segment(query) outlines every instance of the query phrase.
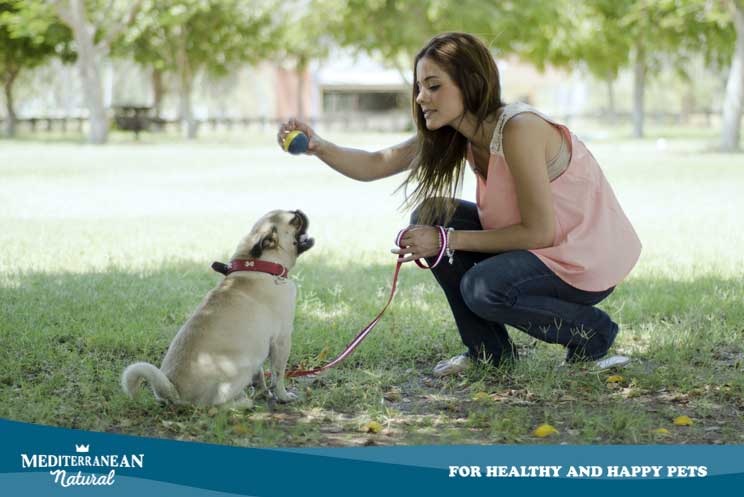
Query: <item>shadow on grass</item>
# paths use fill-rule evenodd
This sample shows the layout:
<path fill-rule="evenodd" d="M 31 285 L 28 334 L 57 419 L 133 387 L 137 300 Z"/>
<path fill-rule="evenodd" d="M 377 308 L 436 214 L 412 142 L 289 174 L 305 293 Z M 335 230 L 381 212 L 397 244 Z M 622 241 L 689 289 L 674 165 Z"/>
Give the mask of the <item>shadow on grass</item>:
<path fill-rule="evenodd" d="M 54 274 L 31 272 L 11 277 L 8 285 L 0 288 L 1 311 L 0 330 L 7 345 L 2 353 L 11 356 L 25 355 L 16 345 L 47 347 L 53 344 L 67 344 L 70 353 L 103 354 L 112 358 L 158 361 L 178 329 L 188 318 L 204 296 L 223 277 L 192 261 L 183 261 L 165 265 L 156 270 L 139 273 L 115 268 L 86 274 Z M 297 266 L 291 274 L 299 288 L 292 360 L 313 367 L 343 349 L 350 339 L 381 310 L 389 295 L 394 265 L 374 264 L 338 265 L 314 258 Z M 690 281 L 635 278 L 621 285 L 601 306 L 626 328 L 645 333 L 688 333 L 696 346 L 707 340 L 712 343 L 741 338 L 744 331 L 744 310 L 740 302 L 744 284 L 742 280 L 708 277 Z M 355 355 L 351 365 L 374 367 L 382 359 L 384 367 L 396 365 L 396 354 L 406 362 L 429 363 L 459 344 L 448 307 L 441 292 L 429 273 L 409 266 L 403 268 L 395 300 L 363 348 L 365 353 Z"/>
<path fill-rule="evenodd" d="M 200 263 L 180 260 L 143 273 L 116 268 L 84 274 L 30 272 L 7 277 L 0 291 L 0 364 L 0 417 L 102 431 L 110 430 L 171 437 L 172 425 L 158 426 L 174 416 L 188 424 L 195 414 L 177 407 L 159 408 L 148 392 L 134 405 L 119 392 L 119 374 L 128 363 L 145 360 L 158 365 L 173 336 L 209 290 L 223 278 Z M 620 347 L 632 349 L 640 340 L 647 348 L 634 348 L 639 359 L 667 363 L 666 383 L 698 388 L 700 381 L 710 381 L 712 361 L 693 362 L 690 358 L 711 358 L 724 347 L 733 362 L 741 352 L 744 312 L 740 304 L 744 284 L 741 280 L 707 277 L 692 281 L 634 278 L 619 287 L 602 306 L 628 330 L 618 340 Z M 320 380 L 322 393 L 308 394 L 308 403 L 342 411 L 379 412 L 379 401 L 391 384 L 420 394 L 423 399 L 440 390 L 456 391 L 469 402 L 468 386 L 428 381 L 428 365 L 462 348 L 443 296 L 429 273 L 410 267 L 403 269 L 396 299 L 371 336 L 332 376 Z M 316 257 L 302 260 L 292 273 L 299 290 L 291 364 L 312 367 L 329 361 L 382 309 L 390 290 L 394 264 L 340 265 Z M 393 405 L 426 418 L 407 440 L 432 443 L 429 417 L 442 410 L 462 419 L 474 417 L 469 407 L 462 408 L 462 398 L 451 401 L 423 401 L 414 409 L 399 403 Z M 534 372 L 514 376 L 532 390 L 553 370 L 539 362 Z M 511 406 L 514 423 L 525 416 L 541 416 L 541 404 L 533 414 L 529 406 Z M 510 379 L 474 380 L 476 388 L 504 388 Z M 492 411 L 487 410 L 473 421 L 477 429 L 497 430 L 489 419 Z M 275 444 L 276 431 L 267 426 L 264 440 L 257 434 L 247 444 Z M 155 420 L 148 420 L 143 428 L 131 429 L 125 417 L 147 417 L 155 413 Z M 498 432 L 493 440 L 519 442 L 521 437 Z M 190 435 L 202 441 L 198 426 L 188 425 Z M 221 415 L 206 424 L 229 422 L 229 416 Z M 570 378 L 556 380 L 561 388 L 570 388 Z M 232 443 L 212 434 L 206 439 L 220 443 Z M 731 402 L 741 402 L 741 394 L 735 389 Z M 462 442 L 455 425 L 449 435 Z M 325 435 L 315 432 L 306 442 Z M 546 402 L 554 401 L 546 387 Z M 517 341 L 525 336 L 513 330 Z"/>

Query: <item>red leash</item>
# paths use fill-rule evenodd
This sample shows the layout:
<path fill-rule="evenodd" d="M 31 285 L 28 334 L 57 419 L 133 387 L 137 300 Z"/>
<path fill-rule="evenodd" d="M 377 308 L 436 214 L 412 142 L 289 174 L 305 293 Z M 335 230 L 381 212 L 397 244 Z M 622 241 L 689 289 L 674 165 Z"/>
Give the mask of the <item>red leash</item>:
<path fill-rule="evenodd" d="M 386 304 L 377 316 L 366 326 L 362 329 L 338 356 L 326 365 L 307 370 L 294 370 L 286 372 L 286 377 L 298 377 L 318 374 L 338 364 L 348 357 L 378 323 L 392 301 L 396 291 L 399 273 L 402 264 L 400 261 L 404 255 L 399 255 L 396 265 L 393 278 L 391 291 Z M 440 251 L 433 266 L 426 266 L 417 259 L 415 261 L 418 266 L 423 269 L 431 269 L 437 266 L 441 261 L 447 249 L 447 231 L 442 226 L 435 226 L 439 229 L 440 245 Z M 407 231 L 407 228 L 399 232 L 395 242 L 398 247 L 401 247 L 400 240 Z"/>
<path fill-rule="evenodd" d="M 326 365 L 308 370 L 293 370 L 286 373 L 286 377 L 295 377 L 313 375 L 320 373 L 338 364 L 350 355 L 353 351 L 364 339 L 377 324 L 392 301 L 396 290 L 399 273 L 402 263 L 397 261 L 394 273 L 391 291 L 386 304 L 377 316 L 357 334 L 354 338 L 338 356 Z"/>

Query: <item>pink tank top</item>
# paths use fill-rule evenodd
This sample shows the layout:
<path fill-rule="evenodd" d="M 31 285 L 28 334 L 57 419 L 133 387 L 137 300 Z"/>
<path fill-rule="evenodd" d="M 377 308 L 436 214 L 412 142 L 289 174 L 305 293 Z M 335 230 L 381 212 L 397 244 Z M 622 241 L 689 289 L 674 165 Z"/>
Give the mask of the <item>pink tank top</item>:
<path fill-rule="evenodd" d="M 501 229 L 521 222 L 514 182 L 503 154 L 502 139 L 504 126 L 511 117 L 523 112 L 534 113 L 557 127 L 570 145 L 571 157 L 567 169 L 550 183 L 555 217 L 555 238 L 551 247 L 529 251 L 534 254 L 565 282 L 576 288 L 587 291 L 603 291 L 620 283 L 636 264 L 641 252 L 641 243 L 630 222 L 623 211 L 596 160 L 583 143 L 565 127 L 525 104 L 516 103 L 505 106 L 491 141 L 487 180 L 477 173 L 476 197 L 480 220 L 484 229 Z M 468 162 L 473 166 L 472 154 L 468 148 Z"/>

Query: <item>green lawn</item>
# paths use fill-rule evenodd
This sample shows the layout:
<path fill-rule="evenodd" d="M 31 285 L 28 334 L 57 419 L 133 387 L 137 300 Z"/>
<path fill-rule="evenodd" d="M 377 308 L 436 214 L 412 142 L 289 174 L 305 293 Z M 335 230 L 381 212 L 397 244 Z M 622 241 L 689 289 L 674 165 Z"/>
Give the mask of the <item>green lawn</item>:
<path fill-rule="evenodd" d="M 117 381 L 124 366 L 140 359 L 158 364 L 172 338 L 203 296 L 221 278 L 209 268 L 212 260 L 225 260 L 256 219 L 271 208 L 300 208 L 309 215 L 317 247 L 302 257 L 292 276 L 300 287 L 291 365 L 316 366 L 333 356 L 381 309 L 389 290 L 395 257 L 389 253 L 396 232 L 408 222 L 400 193 L 393 194 L 402 177 L 361 184 L 338 175 L 313 158 L 283 155 L 269 133 L 247 137 L 203 138 L 193 145 L 146 135 L 139 143 L 117 134 L 107 147 L 92 147 L 59 139 L 0 141 L 0 417 L 64 427 L 248 446 L 337 446 L 387 444 L 550 443 L 589 444 L 622 443 L 742 443 L 744 439 L 744 236 L 740 218 L 743 211 L 744 157 L 708 152 L 711 136 L 656 131 L 648 141 L 627 141 L 613 137 L 589 142 L 644 243 L 644 251 L 635 271 L 602 306 L 622 325 L 614 351 L 634 358 L 616 383 L 606 381 L 612 373 L 560 366 L 565 351 L 512 330 L 523 359 L 510 371 L 477 368 L 444 381 L 430 376 L 436 361 L 463 351 L 452 318 L 431 275 L 412 266 L 403 269 L 397 298 L 377 328 L 349 360 L 320 378 L 289 381 L 301 398 L 291 405 L 258 405 L 250 412 L 159 405 L 145 389 L 133 402 L 122 394 Z M 372 149 L 404 139 L 402 135 L 328 135 L 331 139 Z M 560 433 L 541 440 L 530 433 L 543 422 L 553 425 Z M 693 426 L 675 426 L 672 419 L 686 414 Z M 463 191 L 472 199 L 473 181 L 469 177 Z M 383 426 L 379 434 L 367 424 L 372 420 Z"/>

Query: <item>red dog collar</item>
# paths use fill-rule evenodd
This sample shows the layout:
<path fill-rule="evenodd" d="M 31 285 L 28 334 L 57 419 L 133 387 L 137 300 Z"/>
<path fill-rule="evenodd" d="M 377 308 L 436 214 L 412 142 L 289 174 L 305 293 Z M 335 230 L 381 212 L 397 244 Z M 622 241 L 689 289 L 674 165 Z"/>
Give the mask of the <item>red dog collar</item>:
<path fill-rule="evenodd" d="M 284 278 L 288 276 L 288 269 L 282 265 L 257 259 L 248 259 L 244 260 L 232 260 L 228 265 L 220 262 L 213 262 L 212 269 L 226 276 L 234 272 L 241 271 L 253 271 L 266 273 Z"/>

